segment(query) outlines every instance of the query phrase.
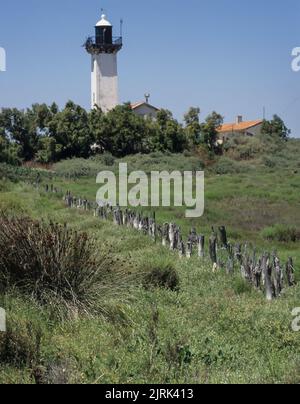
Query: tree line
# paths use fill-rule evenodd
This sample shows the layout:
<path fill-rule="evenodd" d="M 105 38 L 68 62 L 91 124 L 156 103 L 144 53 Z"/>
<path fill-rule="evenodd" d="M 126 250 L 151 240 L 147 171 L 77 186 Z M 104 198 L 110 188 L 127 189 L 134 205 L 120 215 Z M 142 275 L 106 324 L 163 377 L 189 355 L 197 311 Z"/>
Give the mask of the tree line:
<path fill-rule="evenodd" d="M 70 158 L 78 157 L 87 158 L 96 152 L 100 153 L 105 152 L 118 157 L 140 153 L 146 154 L 157 151 L 163 152 L 180 153 L 186 150 L 192 150 L 202 145 L 211 153 L 217 154 L 221 152 L 220 145 L 218 145 L 218 128 L 223 122 L 223 117 L 216 112 L 212 113 L 201 123 L 199 108 L 191 108 L 184 117 L 184 124 L 180 123 L 175 119 L 170 111 L 163 109 L 158 112 L 157 119 L 144 118 L 135 114 L 132 110 L 130 103 L 118 106 L 106 114 L 96 109 L 88 111 L 70 100 L 61 111 L 55 103 L 49 106 L 45 104 L 35 104 L 25 110 L 19 110 L 15 108 L 5 108 L 0 111 L 0 162 L 6 162 L 12 164 L 20 164 L 27 161 L 35 161 L 41 163 L 51 163 Z M 280 137 L 288 137 L 289 133 L 282 120 L 275 116 L 273 121 L 265 122 L 264 129 L 268 132 Z"/>

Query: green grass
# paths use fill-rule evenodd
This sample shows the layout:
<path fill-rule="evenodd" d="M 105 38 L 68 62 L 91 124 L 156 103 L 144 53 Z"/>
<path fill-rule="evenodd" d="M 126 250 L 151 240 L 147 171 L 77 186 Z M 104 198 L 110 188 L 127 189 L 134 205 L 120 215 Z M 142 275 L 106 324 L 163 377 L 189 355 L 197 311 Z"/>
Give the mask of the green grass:
<path fill-rule="evenodd" d="M 51 220 L 58 223 L 67 223 L 73 229 L 90 233 L 102 249 L 105 245 L 114 258 L 130 262 L 132 274 L 154 273 L 158 280 L 164 279 L 164 272 L 179 276 L 178 288 L 172 290 L 159 282 L 146 289 L 139 276 L 129 291 L 130 298 L 125 301 L 112 301 L 110 318 L 81 316 L 63 322 L 52 316 L 51 311 L 16 291 L 0 295 L 0 306 L 7 310 L 9 338 L 0 337 L 0 383 L 242 383 L 300 383 L 300 334 L 291 331 L 292 309 L 300 306 L 300 285 L 286 290 L 281 298 L 268 303 L 261 292 L 254 290 L 237 275 L 231 277 L 219 272 L 212 274 L 210 262 L 194 257 L 190 260 L 182 259 L 151 241 L 148 237 L 127 228 L 118 228 L 109 223 L 95 219 L 91 214 L 65 208 L 61 195 L 39 193 L 30 185 L 0 181 L 0 209 L 17 214 L 28 215 L 35 219 Z M 298 280 L 300 272 L 300 242 L 281 242 L 275 238 L 265 237 L 268 228 L 277 225 L 287 228 L 300 228 L 299 203 L 300 176 L 293 167 L 277 171 L 254 160 L 248 163 L 255 168 L 239 173 L 216 175 L 208 169 L 206 181 L 206 209 L 203 218 L 192 220 L 184 219 L 184 209 L 158 209 L 157 214 L 159 222 L 176 220 L 186 235 L 192 226 L 196 226 L 199 233 L 209 234 L 211 225 L 227 225 L 230 241 L 247 241 L 253 243 L 261 250 L 277 250 L 283 261 L 292 256 L 295 260 Z M 55 185 L 94 200 L 97 189 L 94 176 L 66 179 L 61 176 L 55 180 Z M 297 148 L 293 152 L 288 145 L 288 156 L 295 156 Z"/>

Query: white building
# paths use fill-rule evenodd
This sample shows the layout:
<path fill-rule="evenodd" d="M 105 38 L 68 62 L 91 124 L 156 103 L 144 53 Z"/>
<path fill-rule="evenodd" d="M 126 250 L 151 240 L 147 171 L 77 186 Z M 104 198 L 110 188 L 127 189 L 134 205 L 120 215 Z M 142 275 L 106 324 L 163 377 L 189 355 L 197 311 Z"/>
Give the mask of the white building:
<path fill-rule="evenodd" d="M 159 110 L 159 109 L 148 103 L 148 99 L 147 101 L 138 102 L 131 105 L 131 107 L 134 113 L 145 118 L 148 117 L 154 119 L 158 118 L 157 117 L 157 114 Z"/>
<path fill-rule="evenodd" d="M 116 107 L 119 103 L 118 84 L 117 53 L 122 49 L 122 37 L 113 38 L 113 27 L 104 14 L 103 14 L 100 21 L 96 24 L 95 31 L 95 37 L 89 37 L 86 42 L 85 45 L 87 51 L 91 56 L 91 104 L 92 108 L 99 108 L 105 113 Z"/>

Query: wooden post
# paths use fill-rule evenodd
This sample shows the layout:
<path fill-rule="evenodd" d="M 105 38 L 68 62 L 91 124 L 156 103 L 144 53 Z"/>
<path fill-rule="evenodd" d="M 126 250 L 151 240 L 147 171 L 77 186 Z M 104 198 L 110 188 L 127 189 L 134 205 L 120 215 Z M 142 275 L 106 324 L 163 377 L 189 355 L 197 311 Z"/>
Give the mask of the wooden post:
<path fill-rule="evenodd" d="M 237 244 L 235 247 L 235 256 L 238 261 L 241 266 L 243 261 L 242 256 L 242 248 L 240 244 Z"/>
<path fill-rule="evenodd" d="M 181 238 L 178 245 L 179 257 L 182 258 L 185 256 L 185 247 L 184 243 L 182 239 Z"/>
<path fill-rule="evenodd" d="M 222 227 L 219 227 L 220 242 L 221 248 L 223 248 L 227 249 L 228 245 L 227 232 L 225 226 L 221 226 Z"/>
<path fill-rule="evenodd" d="M 200 258 L 204 258 L 205 254 L 205 250 L 204 252 L 205 246 L 205 237 L 204 235 L 200 235 L 198 239 L 198 255 Z"/>
<path fill-rule="evenodd" d="M 175 226 L 172 222 L 169 226 L 169 236 L 170 246 L 170 250 L 175 250 Z"/>
<path fill-rule="evenodd" d="M 262 261 L 263 260 L 259 259 L 254 269 L 254 284 L 257 289 L 259 289 L 261 285 L 262 271 Z"/>
<path fill-rule="evenodd" d="M 193 250 L 193 243 L 190 241 L 188 241 L 187 246 L 186 252 L 186 256 L 187 258 L 191 258 Z"/>
<path fill-rule="evenodd" d="M 228 275 L 232 275 L 234 272 L 234 259 L 233 261 L 232 257 L 228 257 L 227 265 L 226 267 L 226 271 Z"/>
<path fill-rule="evenodd" d="M 209 240 L 209 248 L 210 258 L 213 264 L 217 264 L 217 238 L 215 232 L 214 234 L 214 231 Z"/>
<path fill-rule="evenodd" d="M 274 297 L 274 291 L 272 281 L 272 266 L 270 261 L 270 257 L 266 255 L 264 255 L 262 261 L 262 270 L 264 274 L 265 284 L 265 288 L 266 298 L 268 301 L 272 301 Z"/>
<path fill-rule="evenodd" d="M 189 240 L 192 244 L 196 246 L 198 243 L 198 237 L 196 228 L 192 228 L 189 235 L 188 242 Z"/>
<path fill-rule="evenodd" d="M 278 297 L 280 296 L 283 289 L 283 273 L 282 268 L 280 264 L 280 260 L 275 254 L 274 259 L 275 277 L 275 286 L 276 296 Z"/>
<path fill-rule="evenodd" d="M 162 244 L 165 248 L 167 245 L 169 234 L 169 225 L 170 224 L 166 223 L 163 225 L 162 232 Z"/>
<path fill-rule="evenodd" d="M 295 285 L 295 278 L 294 274 L 295 272 L 294 267 L 293 260 L 290 256 L 286 265 L 286 271 L 288 283 L 289 287 L 291 287 Z"/>

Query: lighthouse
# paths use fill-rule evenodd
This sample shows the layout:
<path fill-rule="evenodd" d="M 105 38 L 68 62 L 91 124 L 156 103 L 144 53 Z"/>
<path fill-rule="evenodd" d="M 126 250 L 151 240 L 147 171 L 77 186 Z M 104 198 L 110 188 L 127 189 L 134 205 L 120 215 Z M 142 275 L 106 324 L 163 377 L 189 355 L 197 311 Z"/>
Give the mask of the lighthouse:
<path fill-rule="evenodd" d="M 100 21 L 95 25 L 95 36 L 88 38 L 85 44 L 86 51 L 91 55 L 91 104 L 92 108 L 99 108 L 105 113 L 116 107 L 119 103 L 118 90 L 118 80 L 117 57 L 118 52 L 122 49 L 122 37 L 113 37 L 113 26 L 107 19 L 106 15 L 102 14 Z"/>

